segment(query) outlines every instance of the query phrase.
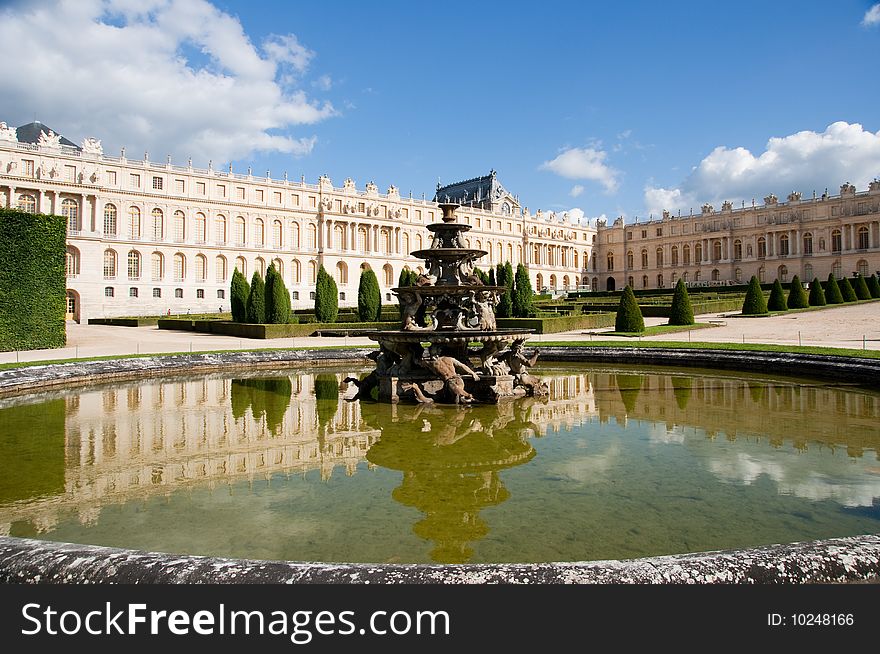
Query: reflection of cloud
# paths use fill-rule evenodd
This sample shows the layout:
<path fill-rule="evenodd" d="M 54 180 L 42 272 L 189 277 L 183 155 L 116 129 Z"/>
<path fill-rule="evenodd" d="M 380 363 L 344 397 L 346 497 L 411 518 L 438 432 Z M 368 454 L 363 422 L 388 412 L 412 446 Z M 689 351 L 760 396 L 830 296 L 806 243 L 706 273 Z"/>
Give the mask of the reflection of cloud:
<path fill-rule="evenodd" d="M 614 442 L 602 453 L 570 458 L 567 462 L 552 466 L 548 470 L 548 474 L 554 478 L 581 483 L 586 483 L 601 480 L 611 467 L 620 454 L 620 443 Z"/>
<path fill-rule="evenodd" d="M 666 444 L 681 444 L 685 442 L 685 437 L 680 427 L 675 426 L 668 430 L 664 423 L 652 423 L 649 428 L 649 440 L 651 443 Z"/>
<path fill-rule="evenodd" d="M 743 453 L 724 452 L 719 456 L 712 456 L 708 462 L 708 469 L 723 481 L 750 485 L 764 474 L 776 483 L 780 494 L 791 495 L 814 501 L 833 500 L 845 506 L 873 506 L 875 498 L 880 497 L 880 477 L 871 474 L 870 470 L 864 469 L 859 472 L 852 470 L 854 464 L 850 459 L 842 457 L 823 456 L 821 460 L 813 456 L 793 456 L 787 452 L 778 452 L 768 455 L 758 455 Z"/>

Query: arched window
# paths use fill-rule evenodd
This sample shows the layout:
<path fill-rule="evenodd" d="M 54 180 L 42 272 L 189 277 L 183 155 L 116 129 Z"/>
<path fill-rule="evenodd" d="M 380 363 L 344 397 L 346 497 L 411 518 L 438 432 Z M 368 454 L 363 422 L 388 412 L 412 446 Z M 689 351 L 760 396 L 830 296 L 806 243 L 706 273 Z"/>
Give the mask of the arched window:
<path fill-rule="evenodd" d="M 141 235 L 141 210 L 136 206 L 131 206 L 129 209 L 129 234 L 132 239 L 140 239 Z"/>
<path fill-rule="evenodd" d="M 245 258 L 240 256 L 235 259 L 235 268 L 243 275 L 247 278 L 247 264 Z"/>
<path fill-rule="evenodd" d="M 788 282 L 788 270 L 786 265 L 780 265 L 777 271 L 777 275 L 778 279 L 782 282 Z"/>
<path fill-rule="evenodd" d="M 183 211 L 178 210 L 173 213 L 173 220 L 174 240 L 179 243 L 184 241 L 186 236 L 185 221 L 185 216 Z"/>
<path fill-rule="evenodd" d="M 789 236 L 786 234 L 781 234 L 779 241 L 779 256 L 789 256 Z"/>
<path fill-rule="evenodd" d="M 80 229 L 78 205 L 77 202 L 71 199 L 64 199 L 61 204 L 62 215 L 66 220 L 68 228 L 68 233 L 78 232 Z"/>
<path fill-rule="evenodd" d="M 867 226 L 860 226 L 857 231 L 857 235 L 858 249 L 869 249 L 869 231 Z"/>
<path fill-rule="evenodd" d="M 735 271 L 735 275 L 734 275 L 736 283 L 741 283 L 743 279 L 743 275 L 742 270 L 741 268 L 736 268 Z"/>
<path fill-rule="evenodd" d="M 570 279 L 568 275 L 563 276 L 563 289 L 568 291 L 570 283 Z"/>
<path fill-rule="evenodd" d="M 366 252 L 370 251 L 369 243 L 368 230 L 364 227 L 358 227 L 357 237 L 358 249 L 361 252 Z M 405 233 L 406 242 L 408 248 L 408 236 Z"/>
<path fill-rule="evenodd" d="M 207 273 L 207 261 L 206 257 L 202 254 L 197 254 L 195 258 L 195 274 L 197 282 L 202 282 L 206 281 Z"/>
<path fill-rule="evenodd" d="M 103 254 L 103 274 L 105 279 L 115 279 L 117 272 L 117 255 L 115 251 L 111 249 L 106 249 Z"/>
<path fill-rule="evenodd" d="M 157 208 L 154 208 L 151 213 L 152 219 L 152 236 L 153 240 L 160 241 L 163 239 L 164 229 L 164 215 L 161 209 Z"/>
<path fill-rule="evenodd" d="M 185 280 L 186 268 L 185 256 L 181 253 L 176 253 L 173 258 L 173 271 L 174 281 L 180 282 Z"/>
<path fill-rule="evenodd" d="M 557 285 L 557 279 L 555 274 L 551 274 L 549 283 L 550 287 L 550 289 L 555 290 Z"/>
<path fill-rule="evenodd" d="M 514 263 L 513 245 L 509 242 L 507 245 L 507 261 Z M 577 268 L 577 252 L 574 252 L 574 267 Z"/>
<path fill-rule="evenodd" d="M 842 267 L 841 262 L 838 260 L 832 264 L 832 272 L 833 276 L 837 279 L 842 279 Z"/>
<path fill-rule="evenodd" d="M 384 285 L 387 287 L 392 287 L 394 284 L 394 279 L 393 268 L 390 264 L 386 264 L 383 266 L 384 280 Z"/>
<path fill-rule="evenodd" d="M 152 281 L 161 281 L 164 276 L 164 256 L 159 252 L 153 252 L 151 255 L 151 263 Z"/>
<path fill-rule="evenodd" d="M 736 239 L 733 244 L 734 256 L 734 260 L 742 260 L 742 242 L 740 239 Z"/>
<path fill-rule="evenodd" d="M 658 247 L 655 253 L 656 267 L 660 267 L 664 265 L 664 255 L 662 247 Z"/>
<path fill-rule="evenodd" d="M 694 259 L 695 263 L 699 264 L 703 259 L 703 255 L 702 244 L 697 243 L 694 248 Z"/>
<path fill-rule="evenodd" d="M 128 278 L 132 280 L 136 280 L 140 279 L 141 273 L 141 256 L 138 251 L 132 250 L 127 254 L 128 274 Z"/>
<path fill-rule="evenodd" d="M 336 276 L 337 282 L 341 285 L 346 285 L 348 282 L 348 270 L 347 266 L 345 262 L 339 261 L 336 265 Z"/>
<path fill-rule="evenodd" d="M 117 233 L 117 209 L 115 205 L 107 203 L 104 208 L 104 221 L 103 232 L 105 236 L 115 236 Z"/>
<path fill-rule="evenodd" d="M 841 252 L 842 248 L 841 230 L 837 229 L 833 229 L 831 236 L 831 246 L 832 252 Z"/>
<path fill-rule="evenodd" d="M 35 196 L 28 194 L 21 194 L 18 198 L 18 206 L 19 210 L 24 211 L 30 213 L 36 213 L 36 201 Z"/>
<path fill-rule="evenodd" d="M 868 263 L 866 259 L 862 259 L 857 262 L 857 270 L 858 274 L 864 278 L 869 277 L 869 272 Z"/>
<path fill-rule="evenodd" d="M 217 244 L 225 244 L 227 241 L 227 220 L 225 216 L 221 214 L 218 214 L 215 219 L 215 238 Z"/>
<path fill-rule="evenodd" d="M 283 261 L 279 258 L 275 258 L 272 263 L 275 267 L 277 273 L 283 278 L 284 271 L 283 268 Z"/>
<path fill-rule="evenodd" d="M 694 276 L 694 281 L 697 282 L 701 281 L 701 272 L 700 270 L 696 270 Z"/>
<path fill-rule="evenodd" d="M 383 228 L 380 232 L 380 252 L 383 254 L 387 254 L 391 253 L 391 234 L 389 229 Z"/>
<path fill-rule="evenodd" d="M 648 262 L 648 250 L 646 249 L 642 249 L 641 254 L 641 263 L 642 269 L 644 269 L 648 268 L 649 263 Z"/>
<path fill-rule="evenodd" d="M 678 278 L 677 273 L 673 271 L 671 274 L 671 277 L 670 282 L 672 287 L 674 287 Z"/>
<path fill-rule="evenodd" d="M 264 221 L 260 218 L 256 218 L 254 221 L 254 244 L 258 247 L 263 247 L 265 243 L 265 232 Z"/>
<path fill-rule="evenodd" d="M 808 232 L 803 235 L 803 253 L 807 255 L 813 253 L 813 238 L 812 233 Z"/>
<path fill-rule="evenodd" d="M 227 281 L 227 261 L 225 257 L 221 255 L 215 256 L 215 278 L 218 283 L 222 283 Z"/>
<path fill-rule="evenodd" d="M 516 249 L 516 264 L 523 263 L 522 255 L 523 257 L 522 245 L 517 244 Z M 587 262 L 586 252 L 584 255 L 583 262 L 584 266 L 586 266 Z"/>
<path fill-rule="evenodd" d="M 682 260 L 684 265 L 690 265 L 690 245 L 684 244 L 682 251 Z"/>
<path fill-rule="evenodd" d="M 259 273 L 261 277 L 265 278 L 266 267 L 265 260 L 261 257 L 257 257 L 255 260 L 255 272 Z"/>
<path fill-rule="evenodd" d="M 813 266 L 810 264 L 804 264 L 804 279 L 808 282 L 812 280 L 814 276 L 813 271 Z"/>
<path fill-rule="evenodd" d="M 539 273 L 536 277 L 536 289 L 538 292 L 542 292 L 544 286 L 543 283 L 543 276 Z"/>
<path fill-rule="evenodd" d="M 195 216 L 195 241 L 200 244 L 206 242 L 207 221 L 204 213 L 197 212 Z"/>
<path fill-rule="evenodd" d="M 760 283 L 765 283 L 766 281 L 766 271 L 764 266 L 762 265 L 758 270 L 758 279 Z"/>
<path fill-rule="evenodd" d="M 766 258 L 767 253 L 766 244 L 766 239 L 763 237 L 759 237 L 757 241 L 757 254 L 758 258 Z"/>
<path fill-rule="evenodd" d="M 598 292 L 598 283 L 599 281 L 597 277 L 593 277 L 591 281 L 591 291 L 594 292 Z"/>
<path fill-rule="evenodd" d="M 402 253 L 406 255 L 410 253 L 410 237 L 407 232 L 403 232 L 401 237 L 402 245 Z M 359 232 L 359 244 L 360 242 L 360 230 Z M 362 253 L 366 249 L 361 248 Z"/>
<path fill-rule="evenodd" d="M 686 285 L 689 279 L 689 273 L 686 271 L 682 273 L 682 278 L 684 281 Z"/>
<path fill-rule="evenodd" d="M 306 247 L 309 249 L 317 249 L 317 230 L 316 225 L 312 224 L 308 224 L 306 228 Z"/>
<path fill-rule="evenodd" d="M 297 259 L 293 259 L 291 263 L 291 278 L 292 284 L 297 285 L 301 283 L 301 262 Z"/>
<path fill-rule="evenodd" d="M 496 246 L 497 259 L 497 263 L 502 263 L 503 261 L 503 247 L 501 243 L 498 243 Z M 563 265 L 565 265 L 564 262 Z"/>
<path fill-rule="evenodd" d="M 679 254 L 677 246 L 673 245 L 671 248 L 671 266 L 675 266 L 679 265 Z"/>
<path fill-rule="evenodd" d="M 607 255 L 607 269 L 609 272 L 614 270 L 614 259 L 613 252 L 609 252 Z"/>
<path fill-rule="evenodd" d="M 643 289 L 648 288 L 648 279 L 649 279 L 647 275 L 643 275 L 642 278 L 642 287 Z"/>
<path fill-rule="evenodd" d="M 291 224 L 291 248 L 295 250 L 301 248 L 301 229 L 299 223 L 295 222 Z"/>
<path fill-rule="evenodd" d="M 711 275 L 712 282 L 713 281 L 720 281 L 720 271 L 717 269 L 713 269 Z"/>
<path fill-rule="evenodd" d="M 632 250 L 627 251 L 627 268 L 631 270 L 634 266 L 634 254 Z"/>
<path fill-rule="evenodd" d="M 721 242 L 717 240 L 713 242 L 713 261 L 720 261 L 722 257 L 722 246 Z"/>
<path fill-rule="evenodd" d="M 633 276 L 629 276 L 627 279 L 627 283 L 630 287 L 634 289 L 634 278 Z"/>
<path fill-rule="evenodd" d="M 236 216 L 234 223 L 234 237 L 236 246 L 243 246 L 246 242 L 246 225 L 244 217 L 240 216 Z"/>
<path fill-rule="evenodd" d="M 664 284 L 664 277 L 662 273 L 657 275 L 657 288 L 663 288 Z"/>
<path fill-rule="evenodd" d="M 309 270 L 309 284 L 314 285 L 316 282 L 317 274 L 318 270 L 318 266 L 316 261 L 313 260 L 309 262 L 308 266 Z"/>
<path fill-rule="evenodd" d="M 423 238 L 421 234 L 416 234 L 415 241 L 415 249 L 418 250 L 423 249 Z"/>
<path fill-rule="evenodd" d="M 341 225 L 337 224 L 334 226 L 333 237 L 333 245 L 334 249 L 339 250 L 345 249 L 345 234 L 344 229 Z"/>
<path fill-rule="evenodd" d="M 80 253 L 78 249 L 72 246 L 67 246 L 66 251 L 66 277 L 74 277 L 79 274 L 80 266 Z"/>
<path fill-rule="evenodd" d="M 272 243 L 274 249 L 281 249 L 283 246 L 283 226 L 281 220 L 273 220 L 273 233 Z"/>

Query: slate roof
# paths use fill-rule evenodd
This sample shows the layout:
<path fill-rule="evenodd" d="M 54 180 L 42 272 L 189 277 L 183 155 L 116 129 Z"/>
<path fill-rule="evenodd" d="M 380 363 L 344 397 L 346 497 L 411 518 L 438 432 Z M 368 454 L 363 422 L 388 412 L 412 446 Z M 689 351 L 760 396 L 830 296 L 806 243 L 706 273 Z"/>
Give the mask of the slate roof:
<path fill-rule="evenodd" d="M 496 172 L 492 170 L 489 175 L 482 176 L 443 186 L 438 184 L 434 198 L 434 202 L 456 202 L 463 205 L 478 206 L 485 208 L 490 208 L 492 202 L 507 194 L 497 178 Z"/>
<path fill-rule="evenodd" d="M 37 121 L 17 127 L 17 138 L 19 142 L 37 144 L 39 140 L 40 134 L 49 132 L 50 130 L 58 134 L 58 132 L 43 124 Z M 76 148 L 78 151 L 81 147 L 61 135 L 60 143 L 65 146 Z"/>

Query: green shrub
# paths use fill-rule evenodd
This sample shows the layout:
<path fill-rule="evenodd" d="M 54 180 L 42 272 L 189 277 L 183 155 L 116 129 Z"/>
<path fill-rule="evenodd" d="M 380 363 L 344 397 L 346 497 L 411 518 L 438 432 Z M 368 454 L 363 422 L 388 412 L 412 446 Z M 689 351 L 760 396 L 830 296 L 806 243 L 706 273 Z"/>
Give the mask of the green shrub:
<path fill-rule="evenodd" d="M 868 287 L 872 298 L 880 298 L 880 282 L 876 274 L 872 274 L 868 281 Z"/>
<path fill-rule="evenodd" d="M 859 300 L 866 300 L 871 299 L 871 294 L 865 279 L 860 273 L 855 277 L 854 290 L 856 295 Z"/>
<path fill-rule="evenodd" d="M 266 322 L 266 310 L 265 283 L 259 271 L 255 271 L 252 277 L 249 294 L 246 305 L 246 320 L 248 323 L 261 324 Z"/>
<path fill-rule="evenodd" d="M 475 268 L 474 272 L 476 275 L 484 285 L 490 285 L 490 279 L 488 274 L 483 270 L 479 268 Z"/>
<path fill-rule="evenodd" d="M 247 302 L 250 292 L 250 287 L 246 279 L 238 269 L 234 268 L 231 282 L 230 293 L 231 312 L 233 321 L 242 323 L 247 322 L 246 313 Z"/>
<path fill-rule="evenodd" d="M 503 286 L 507 289 L 501 295 L 496 310 L 497 317 L 512 317 L 513 313 L 512 304 L 512 298 L 514 283 L 514 278 L 512 265 L 508 262 L 504 264 L 498 264 L 496 274 L 496 281 L 499 286 Z"/>
<path fill-rule="evenodd" d="M 0 209 L 0 351 L 63 347 L 66 342 L 66 219 L 60 216 L 29 213 L 13 209 Z"/>
<path fill-rule="evenodd" d="M 768 308 L 759 282 L 756 276 L 752 276 L 750 280 L 748 288 L 741 311 L 742 315 L 761 315 L 768 313 Z"/>
<path fill-rule="evenodd" d="M 498 285 L 496 278 L 495 270 L 494 268 L 490 268 L 488 273 L 488 277 L 489 281 L 488 284 L 493 286 Z"/>
<path fill-rule="evenodd" d="M 795 309 L 807 308 L 809 305 L 807 294 L 800 281 L 799 276 L 795 275 L 792 280 L 787 302 L 788 308 Z"/>
<path fill-rule="evenodd" d="M 366 322 L 377 321 L 381 319 L 381 294 L 379 284 L 375 274 L 371 269 L 361 270 L 358 291 L 358 316 L 362 322 Z"/>
<path fill-rule="evenodd" d="M 834 273 L 829 273 L 828 279 L 825 286 L 825 293 L 827 304 L 840 304 L 844 302 L 844 299 L 840 288 L 833 274 Z"/>
<path fill-rule="evenodd" d="M 674 291 L 668 324 L 671 325 L 690 325 L 695 324 L 694 315 L 686 285 L 683 279 L 679 278 Z"/>
<path fill-rule="evenodd" d="M 645 329 L 644 320 L 632 289 L 628 284 L 622 293 L 616 316 L 615 327 L 615 331 L 620 332 L 643 332 Z"/>
<path fill-rule="evenodd" d="M 266 322 L 270 324 L 289 324 L 291 313 L 290 296 L 282 277 L 275 268 L 273 262 L 267 271 L 265 288 L 266 308 Z"/>
<path fill-rule="evenodd" d="M 827 304 L 824 291 L 822 285 L 816 276 L 813 280 L 810 285 L 809 302 L 810 306 L 824 306 Z"/>
<path fill-rule="evenodd" d="M 844 302 L 854 302 L 858 300 L 855 291 L 852 286 L 848 278 L 844 277 L 840 282 L 840 289 Z"/>
<path fill-rule="evenodd" d="M 784 311 L 788 309 L 787 303 L 781 283 L 777 278 L 772 286 L 770 295 L 767 304 L 768 311 Z"/>
<path fill-rule="evenodd" d="M 316 319 L 319 322 L 331 323 L 335 322 L 338 314 L 338 289 L 334 279 L 326 272 L 325 268 L 321 265 L 318 271 L 316 282 L 315 311 Z"/>
<path fill-rule="evenodd" d="M 517 267 L 515 275 L 514 291 L 512 301 L 512 311 L 514 316 L 520 318 L 524 318 L 528 317 L 534 313 L 533 301 L 534 295 L 530 282 L 528 273 L 524 265 L 521 262 Z"/>

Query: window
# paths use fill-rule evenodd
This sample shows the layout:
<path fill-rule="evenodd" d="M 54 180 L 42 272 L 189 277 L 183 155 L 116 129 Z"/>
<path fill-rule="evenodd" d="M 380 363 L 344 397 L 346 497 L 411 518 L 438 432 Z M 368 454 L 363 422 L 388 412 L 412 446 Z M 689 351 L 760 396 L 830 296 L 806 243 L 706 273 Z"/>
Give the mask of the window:
<path fill-rule="evenodd" d="M 179 253 L 174 255 L 173 262 L 173 273 L 175 281 L 183 281 L 185 277 L 185 258 L 183 254 Z"/>
<path fill-rule="evenodd" d="M 78 216 L 78 206 L 77 202 L 71 199 L 64 199 L 61 204 L 62 216 L 66 218 L 68 229 L 68 233 L 78 232 L 80 228 Z"/>
<path fill-rule="evenodd" d="M 336 279 L 339 284 L 348 284 L 348 271 L 347 266 L 345 262 L 339 261 L 336 266 Z"/>
<path fill-rule="evenodd" d="M 282 201 L 282 196 L 281 192 L 274 192 L 273 195 L 273 201 L 275 205 L 281 205 Z"/>
<path fill-rule="evenodd" d="M 179 194 L 183 194 L 185 191 L 185 184 L 184 180 L 180 179 L 176 179 L 175 182 L 175 192 Z"/>
<path fill-rule="evenodd" d="M 778 279 L 782 282 L 788 282 L 788 270 L 786 265 L 782 265 L 778 267 L 777 274 Z"/>
<path fill-rule="evenodd" d="M 663 249 L 661 248 L 657 248 L 655 253 L 656 265 L 658 267 L 664 266 L 663 262 L 664 258 Z"/>
<path fill-rule="evenodd" d="M 306 229 L 306 247 L 309 249 L 317 249 L 317 241 L 316 226 L 313 224 L 309 224 Z"/>
<path fill-rule="evenodd" d="M 291 236 L 290 245 L 292 249 L 299 249 L 301 244 L 300 241 L 300 225 L 297 223 L 291 223 Z"/>
<path fill-rule="evenodd" d="M 690 265 L 690 245 L 684 245 L 683 248 L 682 255 L 683 265 Z"/>
<path fill-rule="evenodd" d="M 297 301 L 299 300 L 299 291 L 293 291 L 291 292 L 292 300 Z"/>
<path fill-rule="evenodd" d="M 283 245 L 283 226 L 281 220 L 274 220 L 273 223 L 273 240 L 273 248 L 277 249 L 281 249 Z"/>
<path fill-rule="evenodd" d="M 196 191 L 198 195 L 204 196 L 206 193 L 206 184 L 203 182 L 197 182 L 196 185 Z"/>
<path fill-rule="evenodd" d="M 104 250 L 103 259 L 103 275 L 105 279 L 113 279 L 116 277 L 117 257 L 116 252 L 111 249 Z"/>
<path fill-rule="evenodd" d="M 759 237 L 757 243 L 757 254 L 758 258 L 765 258 L 767 253 L 766 246 L 766 239 L 763 237 Z"/>
<path fill-rule="evenodd" d="M 804 279 L 808 281 L 812 280 L 814 276 L 813 271 L 813 266 L 810 264 L 805 264 L 804 269 Z"/>
<path fill-rule="evenodd" d="M 245 188 L 243 187 L 236 187 L 236 198 L 240 200 L 244 200 L 245 198 Z"/>
<path fill-rule="evenodd" d="M 139 208 L 135 206 L 131 206 L 129 209 L 129 236 L 133 239 L 140 239 L 141 235 L 141 213 Z"/>
<path fill-rule="evenodd" d="M 740 268 L 736 268 L 735 271 L 735 280 L 737 283 L 741 283 L 742 281 L 743 276 L 742 269 Z"/>
<path fill-rule="evenodd" d="M 609 271 L 613 271 L 614 269 L 614 257 L 612 252 L 609 252 L 607 256 L 607 270 Z"/>
<path fill-rule="evenodd" d="M 339 300 L 341 301 L 345 301 L 346 297 L 346 296 L 345 292 L 339 292 Z"/>
<path fill-rule="evenodd" d="M 642 278 L 642 288 L 647 288 L 648 286 L 648 277 L 647 275 L 643 275 Z"/>
<path fill-rule="evenodd" d="M 656 236 L 660 237 L 661 235 L 662 237 L 662 228 L 657 228 L 656 231 Z"/>
<path fill-rule="evenodd" d="M 676 267 L 679 263 L 679 255 L 677 246 L 671 246 L 671 265 Z"/>
<path fill-rule="evenodd" d="M 295 259 L 290 263 L 292 263 L 291 274 L 291 280 L 293 284 L 299 284 L 301 280 L 301 265 L 299 260 Z"/>
<path fill-rule="evenodd" d="M 112 287 L 105 287 L 104 292 L 104 296 L 107 297 L 114 297 L 114 288 Z"/>
<path fill-rule="evenodd" d="M 734 260 L 742 260 L 742 241 L 738 239 L 734 241 L 733 250 L 734 248 Z"/>
<path fill-rule="evenodd" d="M 713 261 L 720 261 L 722 257 L 722 245 L 720 241 L 715 241 L 713 244 Z"/>
<path fill-rule="evenodd" d="M 216 187 L 216 193 L 218 198 L 225 198 L 226 196 L 226 189 L 225 185 L 219 184 Z"/>
<path fill-rule="evenodd" d="M 869 249 L 869 232 L 867 226 L 862 226 L 858 228 L 857 235 L 858 249 Z"/>
<path fill-rule="evenodd" d="M 217 298 L 223 300 L 221 299 L 225 299 L 225 290 L 223 289 L 218 289 L 217 292 Z"/>
<path fill-rule="evenodd" d="M 22 172 L 23 176 L 30 177 L 34 177 L 35 169 L 34 160 L 22 160 Z"/>
<path fill-rule="evenodd" d="M 152 281 L 162 281 L 164 274 L 164 258 L 161 252 L 153 252 L 151 256 L 151 263 Z"/>
<path fill-rule="evenodd" d="M 394 280 L 393 267 L 389 264 L 385 264 L 383 267 L 384 284 L 386 287 L 390 287 L 394 286 Z"/>
<path fill-rule="evenodd" d="M 831 240 L 831 246 L 832 252 L 841 252 L 842 246 L 841 230 L 836 229 L 832 231 Z"/>
<path fill-rule="evenodd" d="M 137 298 L 138 296 L 138 289 L 135 287 L 131 287 L 129 290 L 129 296 L 132 297 Z"/>
<path fill-rule="evenodd" d="M 21 194 L 18 199 L 18 208 L 23 211 L 30 213 L 36 213 L 36 200 L 34 196 L 29 194 Z"/>
<path fill-rule="evenodd" d="M 235 267 L 242 275 L 247 276 L 247 267 L 246 260 L 240 256 L 235 259 Z"/>
<path fill-rule="evenodd" d="M 808 232 L 803 237 L 803 253 L 806 255 L 813 253 L 813 238 L 812 234 Z"/>
<path fill-rule="evenodd" d="M 788 235 L 784 234 L 780 236 L 779 243 L 779 256 L 789 256 L 789 239 Z"/>
<path fill-rule="evenodd" d="M 695 244 L 694 253 L 694 261 L 699 264 L 703 259 L 702 244 Z"/>
<path fill-rule="evenodd" d="M 634 289 L 635 288 L 634 281 L 634 277 L 629 275 L 627 283 L 630 287 Z"/>
<path fill-rule="evenodd" d="M 713 269 L 711 275 L 712 282 L 713 281 L 719 281 L 720 279 L 720 271 L 717 269 Z"/>
<path fill-rule="evenodd" d="M 225 282 L 227 278 L 227 262 L 225 257 L 219 254 L 215 259 L 215 277 L 217 282 Z"/>
<path fill-rule="evenodd" d="M 203 288 L 199 288 L 197 289 L 196 290 L 196 298 L 199 299 L 204 299 L 204 290 Z"/>
<path fill-rule="evenodd" d="M 255 272 L 259 272 L 261 277 L 265 277 L 265 268 L 266 268 L 264 259 L 261 257 L 257 257 L 255 261 Z"/>
<path fill-rule="evenodd" d="M 156 287 L 152 289 L 152 296 L 155 298 L 161 298 L 161 288 Z"/>
<path fill-rule="evenodd" d="M 185 216 L 183 212 L 179 210 L 174 212 L 173 220 L 174 218 L 174 238 L 175 242 L 183 242 L 185 238 Z"/>
<path fill-rule="evenodd" d="M 163 178 L 155 175 L 152 179 L 152 188 L 155 190 L 163 190 Z"/>
<path fill-rule="evenodd" d="M 139 252 L 133 250 L 128 253 L 127 261 L 128 265 L 128 279 L 139 279 L 141 274 L 141 256 Z"/>
<path fill-rule="evenodd" d="M 833 276 L 837 279 L 842 279 L 842 266 L 840 261 L 835 261 L 832 266 L 832 272 Z"/>
<path fill-rule="evenodd" d="M 164 215 L 161 209 L 157 208 L 154 208 L 151 213 L 152 219 L 152 234 L 153 240 L 159 241 L 163 239 L 164 225 L 163 226 L 164 219 Z"/>
<path fill-rule="evenodd" d="M 205 282 L 207 275 L 207 260 L 205 256 L 201 254 L 197 254 L 195 258 L 195 273 L 197 282 Z"/>
<path fill-rule="evenodd" d="M 226 225 L 227 227 L 226 218 L 222 214 L 218 214 L 215 220 L 215 236 L 217 244 L 226 244 L 227 239 Z"/>
<path fill-rule="evenodd" d="M 129 174 L 129 184 L 130 188 L 135 189 L 139 189 L 141 184 L 140 181 L 140 174 Z"/>
<path fill-rule="evenodd" d="M 663 274 L 658 274 L 657 277 L 657 287 L 662 289 L 664 285 L 663 280 Z"/>
<path fill-rule="evenodd" d="M 648 230 L 644 229 L 642 230 L 641 231 L 641 238 L 643 239 L 647 238 L 647 231 Z"/>
<path fill-rule="evenodd" d="M 115 236 L 117 233 L 117 209 L 115 205 L 111 204 L 106 204 L 104 210 L 104 224 L 103 231 L 105 236 Z"/>
<path fill-rule="evenodd" d="M 78 250 L 74 247 L 68 246 L 66 250 L 66 274 L 67 278 L 74 277 L 79 274 L 80 260 L 80 255 Z"/>
<path fill-rule="evenodd" d="M 857 270 L 858 274 L 862 277 L 868 277 L 869 274 L 868 263 L 866 260 L 862 259 L 857 262 Z"/>
<path fill-rule="evenodd" d="M 246 228 L 245 219 L 241 216 L 237 216 L 235 220 L 235 235 L 236 245 L 240 246 L 245 244 L 246 236 Z"/>
<path fill-rule="evenodd" d="M 311 291 L 310 294 L 310 300 L 315 300 L 316 298 L 316 293 L 315 291 Z"/>
<path fill-rule="evenodd" d="M 256 192 L 256 201 L 262 203 L 264 200 L 264 191 L 261 189 L 257 189 Z"/>
<path fill-rule="evenodd" d="M 76 166 L 72 165 L 64 165 L 65 173 L 65 180 L 71 182 L 76 182 Z"/>
<path fill-rule="evenodd" d="M 176 288 L 175 291 L 175 298 L 179 299 L 183 298 L 183 289 L 181 288 Z"/>
<path fill-rule="evenodd" d="M 627 252 L 627 268 L 632 269 L 634 266 L 634 254 L 631 250 Z"/>
<path fill-rule="evenodd" d="M 204 243 L 206 240 L 206 216 L 200 212 L 195 215 L 195 239 L 197 243 Z"/>
<path fill-rule="evenodd" d="M 386 293 L 385 296 L 386 297 L 386 301 L 390 302 L 392 298 L 392 294 L 390 293 Z"/>

